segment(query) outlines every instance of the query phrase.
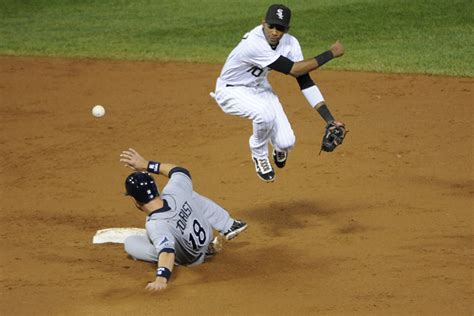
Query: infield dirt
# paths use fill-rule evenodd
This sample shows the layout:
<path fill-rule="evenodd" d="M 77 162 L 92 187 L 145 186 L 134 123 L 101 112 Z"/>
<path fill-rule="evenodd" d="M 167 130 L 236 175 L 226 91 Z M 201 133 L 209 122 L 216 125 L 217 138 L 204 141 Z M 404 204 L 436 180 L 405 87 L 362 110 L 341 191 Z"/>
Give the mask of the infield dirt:
<path fill-rule="evenodd" d="M 222 65 L 0 57 L 0 118 L 2 161 L 0 166 L 1 222 L 1 248 L 0 315 L 168 314 L 173 315 L 264 315 L 410 315 L 473 315 L 473 265 L 473 99 L 474 78 L 320 71 L 313 75 L 335 116 L 346 123 L 350 131 L 344 144 L 332 153 L 318 155 L 324 124 L 306 102 L 293 78 L 275 74 L 270 77 L 295 131 L 297 142 L 285 169 L 278 170 L 275 183 L 265 184 L 256 177 L 248 146 L 251 121 L 225 115 L 209 96 Z M 186 166 L 193 175 L 195 190 L 226 207 L 234 217 L 246 220 L 250 228 L 236 239 L 225 244 L 224 252 L 200 266 L 176 268 L 169 288 L 163 293 L 147 293 L 143 287 L 154 277 L 155 265 L 129 260 L 119 244 L 92 245 L 92 237 L 97 230 L 110 227 L 143 227 L 144 218 L 123 195 L 123 180 L 129 172 L 118 160 L 121 151 L 132 146 L 147 158 Z M 97 103 L 106 106 L 105 118 L 93 118 L 91 108 Z"/>

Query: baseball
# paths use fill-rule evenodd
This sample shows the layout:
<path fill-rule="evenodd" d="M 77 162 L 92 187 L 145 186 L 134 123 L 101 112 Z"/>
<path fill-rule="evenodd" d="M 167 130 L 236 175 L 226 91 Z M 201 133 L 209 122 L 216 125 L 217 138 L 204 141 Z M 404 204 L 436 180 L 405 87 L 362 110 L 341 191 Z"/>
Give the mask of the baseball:
<path fill-rule="evenodd" d="M 105 108 L 101 105 L 95 105 L 92 110 L 92 115 L 96 117 L 101 117 L 105 115 Z"/>

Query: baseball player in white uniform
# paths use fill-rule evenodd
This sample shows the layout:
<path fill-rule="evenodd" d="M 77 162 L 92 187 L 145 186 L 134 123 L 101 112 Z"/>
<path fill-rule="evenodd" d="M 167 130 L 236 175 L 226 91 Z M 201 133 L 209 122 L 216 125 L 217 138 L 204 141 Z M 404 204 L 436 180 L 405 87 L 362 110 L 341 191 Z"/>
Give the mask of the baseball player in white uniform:
<path fill-rule="evenodd" d="M 232 219 L 226 210 L 211 200 L 194 192 L 190 172 L 184 168 L 169 164 L 146 160 L 132 148 L 122 152 L 120 161 L 136 171 L 128 176 L 125 182 L 126 194 L 132 197 L 136 207 L 147 215 L 145 228 L 148 236 L 130 236 L 125 239 L 124 246 L 127 253 L 135 259 L 153 262 L 157 262 L 156 280 L 145 287 L 150 290 L 162 290 L 166 288 L 174 265 L 195 265 L 204 262 L 205 258 L 215 254 L 213 231 L 215 229 L 228 240 L 232 239 L 248 227 L 244 221 Z M 148 172 L 163 175 L 169 177 L 169 181 L 160 194 L 153 178 Z"/>
<path fill-rule="evenodd" d="M 327 122 L 342 126 L 345 124 L 336 121 L 331 114 L 319 89 L 314 83 L 308 73 L 320 67 L 331 59 L 344 55 L 344 46 L 338 41 L 333 44 L 330 49 L 315 57 L 304 60 L 300 45 L 297 39 L 288 33 L 290 25 L 291 12 L 289 8 L 283 5 L 271 5 L 268 9 L 266 16 L 262 23 L 243 36 L 240 42 L 229 55 L 217 80 L 215 92 L 211 94 L 224 112 L 228 114 L 244 117 L 253 121 L 253 132 L 249 140 L 250 147 L 257 174 L 264 182 L 272 182 L 275 178 L 275 173 L 268 157 L 268 145 L 271 144 L 273 148 L 272 154 L 275 165 L 281 169 L 285 166 L 288 156 L 288 152 L 295 145 L 295 135 L 280 102 L 267 79 L 268 71 L 274 70 L 285 74 L 289 74 L 297 79 L 301 90 L 309 103 L 323 118 Z"/>

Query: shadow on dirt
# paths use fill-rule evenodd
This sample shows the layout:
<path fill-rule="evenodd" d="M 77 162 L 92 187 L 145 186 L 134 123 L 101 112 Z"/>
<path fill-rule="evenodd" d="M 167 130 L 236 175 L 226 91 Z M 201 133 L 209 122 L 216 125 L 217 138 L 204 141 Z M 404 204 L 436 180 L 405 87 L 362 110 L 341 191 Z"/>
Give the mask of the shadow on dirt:
<path fill-rule="evenodd" d="M 254 223 L 265 230 L 265 232 L 273 236 L 278 237 L 284 235 L 287 230 L 301 229 L 309 226 L 314 227 L 320 226 L 319 221 L 330 219 L 343 213 L 354 211 L 354 207 L 338 207 L 325 205 L 324 203 L 319 203 L 313 200 L 300 200 L 298 201 L 290 201 L 283 203 L 271 203 L 265 207 L 258 207 L 250 209 L 246 212 L 245 219 L 250 224 Z"/>

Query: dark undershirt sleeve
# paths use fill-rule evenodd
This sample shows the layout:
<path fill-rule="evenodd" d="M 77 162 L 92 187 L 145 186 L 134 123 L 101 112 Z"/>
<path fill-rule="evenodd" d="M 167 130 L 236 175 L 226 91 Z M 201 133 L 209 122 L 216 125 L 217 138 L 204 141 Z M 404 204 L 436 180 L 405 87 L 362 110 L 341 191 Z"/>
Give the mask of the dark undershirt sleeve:
<path fill-rule="evenodd" d="M 191 177 L 190 172 L 186 169 L 182 167 L 174 167 L 174 168 L 170 170 L 169 174 L 169 178 L 171 178 L 171 176 L 175 173 L 180 172 L 186 174 L 190 179 Z"/>
<path fill-rule="evenodd" d="M 301 90 L 303 90 L 310 87 L 315 85 L 309 74 L 305 74 L 296 78 Z"/>
<path fill-rule="evenodd" d="M 270 68 L 274 70 L 285 74 L 289 74 L 293 66 L 294 62 L 287 58 L 282 56 L 280 56 L 276 61 L 269 65 L 267 66 Z"/>

